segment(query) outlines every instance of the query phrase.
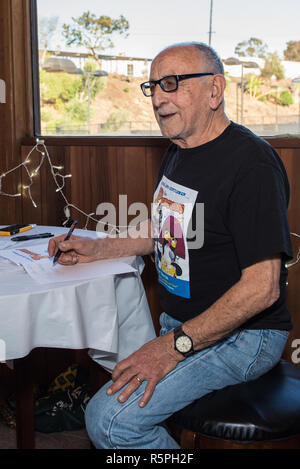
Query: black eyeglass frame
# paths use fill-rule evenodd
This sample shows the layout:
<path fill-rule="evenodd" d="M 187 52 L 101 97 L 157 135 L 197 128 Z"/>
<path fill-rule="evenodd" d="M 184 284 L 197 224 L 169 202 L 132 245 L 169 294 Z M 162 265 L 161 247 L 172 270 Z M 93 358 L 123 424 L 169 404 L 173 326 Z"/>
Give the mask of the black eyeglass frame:
<path fill-rule="evenodd" d="M 140 85 L 143 93 L 146 97 L 153 97 L 155 88 L 154 88 L 152 93 L 148 95 L 145 91 L 146 87 L 147 84 L 149 86 L 146 88 L 150 90 L 150 85 L 153 84 L 156 86 L 158 84 L 164 92 L 169 93 L 174 92 L 178 90 L 179 82 L 186 79 L 211 75 L 215 75 L 214 73 L 210 72 L 204 73 L 182 74 L 184 75 L 169 75 L 165 76 L 158 80 L 152 80 L 145 82 Z M 176 88 L 171 90 L 166 90 L 163 85 L 162 81 L 170 77 L 175 77 L 176 79 Z"/>

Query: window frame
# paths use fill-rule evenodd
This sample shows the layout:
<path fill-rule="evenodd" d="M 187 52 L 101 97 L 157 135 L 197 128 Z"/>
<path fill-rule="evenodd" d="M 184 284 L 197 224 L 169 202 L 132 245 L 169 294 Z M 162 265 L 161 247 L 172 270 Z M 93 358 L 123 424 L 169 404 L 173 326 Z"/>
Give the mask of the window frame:
<path fill-rule="evenodd" d="M 30 30 L 32 70 L 33 105 L 33 126 L 34 134 L 33 138 L 25 138 L 23 141 L 24 144 L 33 144 L 36 138 L 47 139 L 48 144 L 69 146 L 72 145 L 82 145 L 121 146 L 159 146 L 169 140 L 162 136 L 124 136 L 118 137 L 110 135 L 104 136 L 98 136 L 94 135 L 88 136 L 58 136 L 54 135 L 46 136 L 41 133 L 40 93 L 39 66 L 38 33 L 38 15 L 37 0 L 30 0 Z"/>
<path fill-rule="evenodd" d="M 38 33 L 38 15 L 37 0 L 29 0 L 30 4 L 30 24 L 31 55 L 33 107 L 33 122 L 34 138 L 43 138 L 55 145 L 76 145 L 127 146 L 157 146 L 164 145 L 168 139 L 162 136 L 121 136 L 119 137 L 111 135 L 71 136 L 59 136 L 55 135 L 45 136 L 41 133 L 40 91 L 39 66 Z M 286 137 L 262 135 L 260 137 L 268 141 L 273 146 L 277 148 L 300 148 L 300 138 L 293 135 Z M 32 137 L 24 140 L 28 143 L 33 141 Z"/>
<path fill-rule="evenodd" d="M 32 78 L 33 109 L 33 122 L 34 136 L 41 137 L 41 124 L 40 101 L 40 94 L 39 71 L 39 62 L 38 39 L 38 21 L 37 0 L 30 0 L 30 22 L 31 56 Z"/>

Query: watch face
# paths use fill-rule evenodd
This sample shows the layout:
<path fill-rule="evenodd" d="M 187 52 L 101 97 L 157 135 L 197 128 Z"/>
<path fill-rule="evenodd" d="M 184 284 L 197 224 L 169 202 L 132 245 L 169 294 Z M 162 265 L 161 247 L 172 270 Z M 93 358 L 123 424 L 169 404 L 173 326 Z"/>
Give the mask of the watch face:
<path fill-rule="evenodd" d="M 186 353 L 192 350 L 192 343 L 191 339 L 187 336 L 181 336 L 177 338 L 176 343 L 176 349 L 182 353 Z"/>

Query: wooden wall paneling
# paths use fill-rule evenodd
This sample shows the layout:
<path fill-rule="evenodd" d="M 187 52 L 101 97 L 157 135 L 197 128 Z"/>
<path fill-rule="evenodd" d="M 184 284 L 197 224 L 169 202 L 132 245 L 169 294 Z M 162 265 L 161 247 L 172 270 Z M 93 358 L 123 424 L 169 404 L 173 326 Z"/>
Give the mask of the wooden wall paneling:
<path fill-rule="evenodd" d="M 105 202 L 109 202 L 113 204 L 117 209 L 117 217 L 118 217 L 119 191 L 121 190 L 120 183 L 120 178 L 119 171 L 122 171 L 123 167 L 119 167 L 119 160 L 118 155 L 119 147 L 106 147 L 105 162 L 106 170 L 108 178 L 107 183 L 107 196 L 108 196 L 107 200 L 102 200 Z M 102 185 L 102 180 L 98 182 Z M 118 223 L 118 218 L 117 219 L 117 225 Z"/>
<path fill-rule="evenodd" d="M 141 147 L 126 147 L 118 150 L 118 159 L 119 189 L 119 195 L 127 195 L 127 212 L 132 204 L 137 202 L 138 203 L 146 204 L 146 186 L 147 176 L 146 171 L 145 148 Z M 140 214 L 138 213 L 131 215 L 123 213 L 119 220 L 119 224 L 125 226 L 127 225 Z M 147 217 L 146 212 L 144 217 Z"/>
<path fill-rule="evenodd" d="M 30 53 L 30 35 L 29 2 L 25 0 L 1 0 L 0 5 L 0 78 L 6 82 L 6 104 L 0 104 L 0 171 L 4 172 L 18 165 L 21 160 L 21 142 L 24 137 L 33 135 L 32 106 L 31 68 Z M 22 221 L 22 204 L 20 198 L 9 198 L 0 196 L 0 223 L 13 223 L 17 221 Z M 20 179 L 20 174 L 16 172 L 9 176 L 3 188 L 10 193 L 17 193 Z"/>
<path fill-rule="evenodd" d="M 300 219 L 299 215 L 300 211 L 300 160 L 299 149 L 288 148 L 278 150 L 287 172 L 290 184 L 290 201 L 288 213 L 290 228 L 291 232 L 300 235 Z M 300 339 L 300 292 L 299 288 L 300 282 L 300 263 L 299 263 L 289 268 L 287 295 L 287 304 L 292 316 L 293 325 L 293 329 L 290 334 L 284 355 L 284 358 L 291 361 L 293 352 L 295 349 L 292 345 L 295 339 Z M 294 253 L 294 260 L 289 263 L 295 262 L 300 246 L 300 239 L 292 235 L 292 241 Z"/>
<path fill-rule="evenodd" d="M 46 158 L 43 165 L 40 178 L 42 214 L 42 219 L 41 221 L 43 225 L 56 225 L 60 226 L 65 219 L 64 208 L 66 205 L 61 193 L 56 192 L 57 186 L 52 176 L 50 165 L 47 158 Z M 68 149 L 63 147 L 49 147 L 48 150 L 53 165 L 63 167 L 63 169 L 59 171 L 62 175 L 66 175 L 70 173 L 66 164 L 66 153 L 68 153 Z M 63 191 L 67 198 L 68 198 L 71 185 L 71 179 L 66 179 Z M 57 182 L 60 184 L 62 182 L 61 178 L 57 178 Z"/>
<path fill-rule="evenodd" d="M 95 211 L 94 206 L 94 202 L 96 194 L 96 188 L 92 187 L 91 182 L 91 165 L 93 160 L 96 156 L 96 151 L 95 147 L 89 148 L 87 153 L 81 146 L 80 162 L 81 170 L 80 199 L 79 205 L 81 209 L 82 206 L 86 212 L 90 213 Z M 74 185 L 72 180 L 72 192 Z"/>
<path fill-rule="evenodd" d="M 70 182 L 70 194 L 68 200 L 71 203 L 87 214 L 95 213 L 99 198 L 103 196 L 102 178 L 99 174 L 104 174 L 105 166 L 102 159 L 99 158 L 99 149 L 95 147 L 71 147 L 69 157 L 68 155 L 69 164 L 68 166 L 70 174 L 72 174 L 72 178 Z M 85 227 L 86 221 L 86 217 L 76 210 L 72 210 L 72 219 L 78 219 L 80 227 Z M 90 222 L 88 227 L 91 229 L 96 229 L 96 223 Z"/>
<path fill-rule="evenodd" d="M 296 137 L 262 137 L 269 143 L 278 151 L 281 149 L 286 150 L 284 149 L 289 149 L 293 148 L 299 150 L 299 137 L 294 136 Z"/>
<path fill-rule="evenodd" d="M 158 293 L 157 273 L 156 270 L 153 256 L 147 256 L 144 258 L 145 262 L 145 268 L 143 274 L 143 281 L 146 293 L 156 332 L 158 334 L 160 329 L 159 318 L 162 311 L 159 300 Z M 153 201 L 153 195 L 157 180 L 159 170 L 163 156 L 168 145 L 168 142 L 165 142 L 161 145 L 152 147 L 146 146 L 146 202 L 149 209 L 149 214 L 151 214 L 151 205 Z"/>
<path fill-rule="evenodd" d="M 86 196 L 82 199 L 85 209 L 84 211 L 89 214 L 92 213 L 96 214 L 96 208 L 99 202 L 98 201 L 102 194 L 101 179 L 100 174 L 99 176 L 98 162 L 100 163 L 101 158 L 99 158 L 99 149 L 96 147 L 90 147 L 88 150 L 88 155 L 87 162 L 84 156 L 84 148 L 82 148 L 83 153 L 82 162 L 82 171 L 86 170 L 85 178 L 82 190 L 86 192 Z M 97 224 L 91 221 L 88 226 L 89 229 L 96 230 Z M 73 178 L 72 179 L 72 191 L 75 190 Z M 83 221 L 85 226 L 86 221 L 85 218 Z"/>
<path fill-rule="evenodd" d="M 70 156 L 71 152 L 71 148 L 69 147 L 63 147 L 64 149 L 64 168 L 63 170 L 64 174 L 72 174 L 71 170 L 71 158 Z M 68 179 L 66 184 L 64 193 L 66 198 L 70 203 L 72 199 L 72 184 L 73 174 L 72 178 Z M 61 224 L 66 220 L 66 216 L 63 210 L 61 214 L 60 212 L 60 224 Z M 63 206 L 62 209 L 64 209 L 65 205 L 65 201 L 62 197 L 62 195 L 60 195 L 62 202 L 61 202 Z"/>
<path fill-rule="evenodd" d="M 0 225 L 8 225 L 23 222 L 22 213 L 22 207 L 21 198 L 14 198 L 0 195 Z M 19 182 L 21 179 L 21 171 L 19 170 L 6 177 L 3 181 L 2 190 L 9 194 L 14 194 L 19 193 Z M 11 167 L 16 165 L 15 161 L 12 166 L 0 166 L 0 171 L 2 174 Z M 1 152 L 1 146 L 0 149 Z M 5 150 L 4 153 L 5 156 Z"/>
<path fill-rule="evenodd" d="M 31 193 L 33 199 L 37 205 L 37 208 L 34 207 L 30 198 L 28 194 L 27 190 L 22 189 L 22 214 L 24 223 L 29 223 L 42 224 L 42 198 L 41 177 L 42 169 L 39 174 L 34 178 L 34 183 L 31 188 Z M 26 166 L 31 174 L 39 163 L 39 155 L 37 152 L 33 152 L 30 158 L 30 164 Z M 26 170 L 22 167 L 22 175 L 21 180 L 22 186 L 26 186 L 30 184 L 30 180 L 28 177 Z M 25 160 L 29 152 L 33 148 L 29 147 L 22 147 L 22 161 L 26 161 Z"/>
<path fill-rule="evenodd" d="M 280 155 L 286 168 L 290 183 L 290 191 L 291 189 L 289 212 L 289 219 L 291 227 L 291 231 L 299 233 L 300 231 L 300 219 L 299 215 L 300 203 L 300 153 L 299 149 L 285 149 L 280 151 Z"/>
<path fill-rule="evenodd" d="M 57 187 L 53 179 L 50 166 L 46 157 L 37 176 L 33 178 L 34 183 L 31 188 L 32 197 L 37 206 L 35 209 L 27 190 L 23 189 L 22 208 L 23 219 L 25 223 L 36 223 L 42 225 L 60 225 L 64 218 L 63 208 L 65 204 L 60 194 L 56 192 Z M 51 158 L 52 164 L 65 166 L 65 149 L 62 147 L 49 147 L 48 150 Z M 36 169 L 40 161 L 40 154 L 35 150 L 30 157 L 30 164 L 26 166 L 28 167 L 30 174 Z M 29 185 L 30 180 L 25 169 L 22 169 L 22 186 Z M 22 161 L 25 160 L 32 147 L 22 147 Z M 67 174 L 66 169 L 63 169 L 60 174 Z M 66 180 L 66 188 L 70 181 Z M 62 179 L 58 179 L 59 184 Z"/>
<path fill-rule="evenodd" d="M 13 84 L 12 80 L 13 72 L 13 64 L 11 59 L 12 55 L 12 45 L 10 40 L 12 29 L 11 7 L 9 0 L 0 3 L 0 78 L 4 80 L 6 84 L 6 104 L 0 104 L 0 172 L 2 174 L 19 163 L 19 156 L 16 151 L 16 147 L 13 141 L 14 126 L 13 103 Z M 20 199 L 16 199 L 0 196 L 0 224 L 12 224 L 16 219 L 19 220 L 21 215 L 21 204 Z M 3 190 L 8 193 L 18 193 L 16 182 L 19 175 L 14 173 L 3 180 Z"/>
<path fill-rule="evenodd" d="M 23 137 L 27 135 L 33 135 L 33 111 L 32 88 L 31 55 L 31 44 L 30 17 L 29 2 L 26 0 L 11 0 L 12 41 L 12 55 L 11 59 L 13 64 L 13 73 L 12 77 L 14 88 L 14 103 L 15 135 L 19 146 Z"/>
<path fill-rule="evenodd" d="M 146 147 L 146 170 L 147 178 L 146 182 L 147 186 L 147 203 L 150 206 L 153 201 L 153 194 L 157 181 L 158 174 L 163 157 L 168 144 L 166 143 L 165 145 L 154 147 Z"/>
<path fill-rule="evenodd" d="M 101 192 L 102 197 L 99 198 L 96 205 L 102 202 L 108 202 L 113 204 L 117 212 L 117 217 L 116 224 L 125 226 L 135 216 L 129 217 L 126 221 L 126 214 L 123 214 L 120 221 L 119 212 L 119 195 L 127 195 L 127 203 L 128 207 L 135 202 L 145 202 L 145 183 L 146 179 L 145 156 L 145 149 L 142 147 L 111 147 L 104 149 L 103 146 L 100 150 L 101 167 L 98 166 L 99 174 L 97 181 L 97 186 L 103 186 Z M 105 176 L 106 180 L 101 177 L 101 172 Z"/>
<path fill-rule="evenodd" d="M 93 193 L 93 200 L 92 204 L 90 208 L 92 213 L 96 214 L 97 208 L 100 203 L 107 202 L 111 202 L 111 183 L 109 175 L 110 174 L 109 170 L 110 166 L 108 159 L 109 158 L 108 151 L 107 147 L 94 147 L 95 153 L 94 158 L 91 159 L 90 172 L 90 189 Z M 97 224 L 91 222 L 90 227 L 92 229 L 97 229 Z M 96 215 L 96 219 L 100 218 Z"/>
<path fill-rule="evenodd" d="M 70 182 L 71 186 L 71 197 L 69 201 L 83 211 L 88 213 L 92 213 L 91 207 L 89 207 L 91 199 L 91 191 L 88 183 L 87 182 L 90 172 L 90 156 L 91 148 L 86 149 L 86 151 L 81 147 L 70 147 L 70 174 L 72 174 L 72 178 Z M 71 210 L 72 218 L 79 221 L 79 227 L 82 228 L 85 226 L 85 219 L 83 215 L 79 214 L 76 210 Z"/>

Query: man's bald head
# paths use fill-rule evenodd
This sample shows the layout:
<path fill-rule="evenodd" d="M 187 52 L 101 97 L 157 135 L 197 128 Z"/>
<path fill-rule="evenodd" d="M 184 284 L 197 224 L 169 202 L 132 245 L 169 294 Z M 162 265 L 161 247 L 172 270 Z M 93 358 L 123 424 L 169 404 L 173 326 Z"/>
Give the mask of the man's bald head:
<path fill-rule="evenodd" d="M 187 42 L 174 44 L 162 50 L 157 56 L 157 57 L 161 55 L 169 52 L 173 49 L 185 48 L 187 50 L 187 54 L 189 48 L 195 49 L 199 52 L 200 60 L 204 61 L 210 71 L 216 74 L 220 74 L 224 75 L 224 67 L 222 62 L 220 58 L 214 49 L 206 44 L 201 42 Z"/>

